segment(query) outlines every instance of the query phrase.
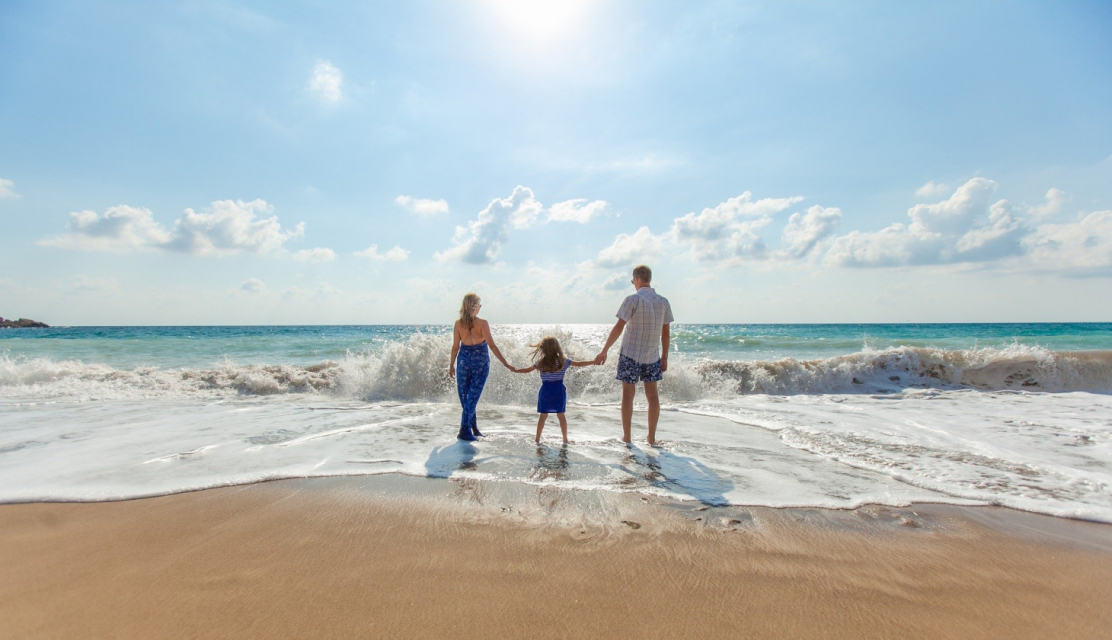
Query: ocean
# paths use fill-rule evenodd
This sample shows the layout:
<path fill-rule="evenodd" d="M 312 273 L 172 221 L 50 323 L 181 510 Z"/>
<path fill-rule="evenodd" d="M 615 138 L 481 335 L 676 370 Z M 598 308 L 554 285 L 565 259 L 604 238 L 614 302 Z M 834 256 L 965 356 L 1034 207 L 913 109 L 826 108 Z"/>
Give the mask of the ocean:
<path fill-rule="evenodd" d="M 65 327 L 0 331 L 0 502 L 118 500 L 285 478 L 392 473 L 519 482 L 596 491 L 642 492 L 713 505 L 848 508 L 869 504 L 901 506 L 922 502 L 1004 506 L 1038 513 L 1112 523 L 1112 323 L 1046 324 L 674 325 L 670 367 L 661 386 L 660 447 L 646 446 L 644 405 L 636 405 L 633 447 L 621 444 L 616 346 L 605 366 L 577 368 L 567 374 L 570 446 L 560 447 L 559 430 L 551 420 L 541 445 L 535 445 L 537 374 L 513 374 L 494 361 L 478 412 L 485 438 L 474 444 L 456 441 L 460 409 L 448 371 L 450 326 Z M 573 359 L 593 359 L 610 325 L 493 325 L 494 339 L 514 365 L 527 365 L 530 342 L 555 334 Z"/>

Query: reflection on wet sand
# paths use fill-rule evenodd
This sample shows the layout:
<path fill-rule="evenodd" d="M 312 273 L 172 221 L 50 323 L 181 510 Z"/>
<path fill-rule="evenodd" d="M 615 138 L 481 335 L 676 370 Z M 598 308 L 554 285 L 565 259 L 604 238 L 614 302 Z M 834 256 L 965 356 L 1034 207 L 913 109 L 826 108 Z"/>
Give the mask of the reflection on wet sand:
<path fill-rule="evenodd" d="M 568 454 L 568 446 L 565 444 L 558 448 L 554 448 L 546 445 L 537 445 L 536 450 L 537 462 L 530 476 L 534 480 L 564 480 L 568 478 L 569 463 Z"/>

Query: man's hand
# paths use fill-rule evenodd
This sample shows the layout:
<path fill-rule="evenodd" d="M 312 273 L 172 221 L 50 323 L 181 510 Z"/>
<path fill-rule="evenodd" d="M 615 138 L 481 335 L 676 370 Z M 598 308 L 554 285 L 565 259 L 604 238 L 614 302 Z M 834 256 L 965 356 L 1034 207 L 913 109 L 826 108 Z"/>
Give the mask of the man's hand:
<path fill-rule="evenodd" d="M 667 357 L 663 357 L 660 362 L 661 366 L 661 371 L 662 373 L 667 371 L 668 367 L 668 362 Z"/>
<path fill-rule="evenodd" d="M 601 365 L 605 363 L 607 358 L 606 352 L 600 352 L 594 360 L 595 365 Z"/>

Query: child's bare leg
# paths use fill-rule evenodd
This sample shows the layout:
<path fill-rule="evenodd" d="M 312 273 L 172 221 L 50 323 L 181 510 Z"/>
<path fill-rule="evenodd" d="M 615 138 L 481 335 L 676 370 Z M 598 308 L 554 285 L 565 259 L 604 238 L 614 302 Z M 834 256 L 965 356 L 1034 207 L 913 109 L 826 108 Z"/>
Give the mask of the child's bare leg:
<path fill-rule="evenodd" d="M 548 414 L 544 413 L 539 414 L 536 435 L 535 443 L 540 443 L 541 436 Z"/>
<path fill-rule="evenodd" d="M 557 415 L 562 434 L 563 439 L 563 443 L 568 444 L 567 427 L 567 421 L 564 413 L 558 413 Z"/>

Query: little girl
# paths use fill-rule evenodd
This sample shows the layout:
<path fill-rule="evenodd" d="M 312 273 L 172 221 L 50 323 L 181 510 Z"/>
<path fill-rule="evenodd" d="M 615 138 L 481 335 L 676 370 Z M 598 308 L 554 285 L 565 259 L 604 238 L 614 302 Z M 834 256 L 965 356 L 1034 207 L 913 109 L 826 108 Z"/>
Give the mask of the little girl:
<path fill-rule="evenodd" d="M 531 345 L 534 349 L 532 356 L 534 364 L 528 368 L 512 369 L 517 373 L 526 373 L 536 370 L 540 372 L 542 383 L 538 396 L 538 410 L 539 415 L 535 442 L 539 443 L 548 414 L 556 413 L 559 421 L 564 443 L 568 443 L 565 413 L 567 398 L 566 388 L 563 382 L 564 376 L 569 367 L 594 365 L 595 361 L 573 361 L 565 357 L 560 344 L 554 336 L 546 336 L 537 344 Z"/>

